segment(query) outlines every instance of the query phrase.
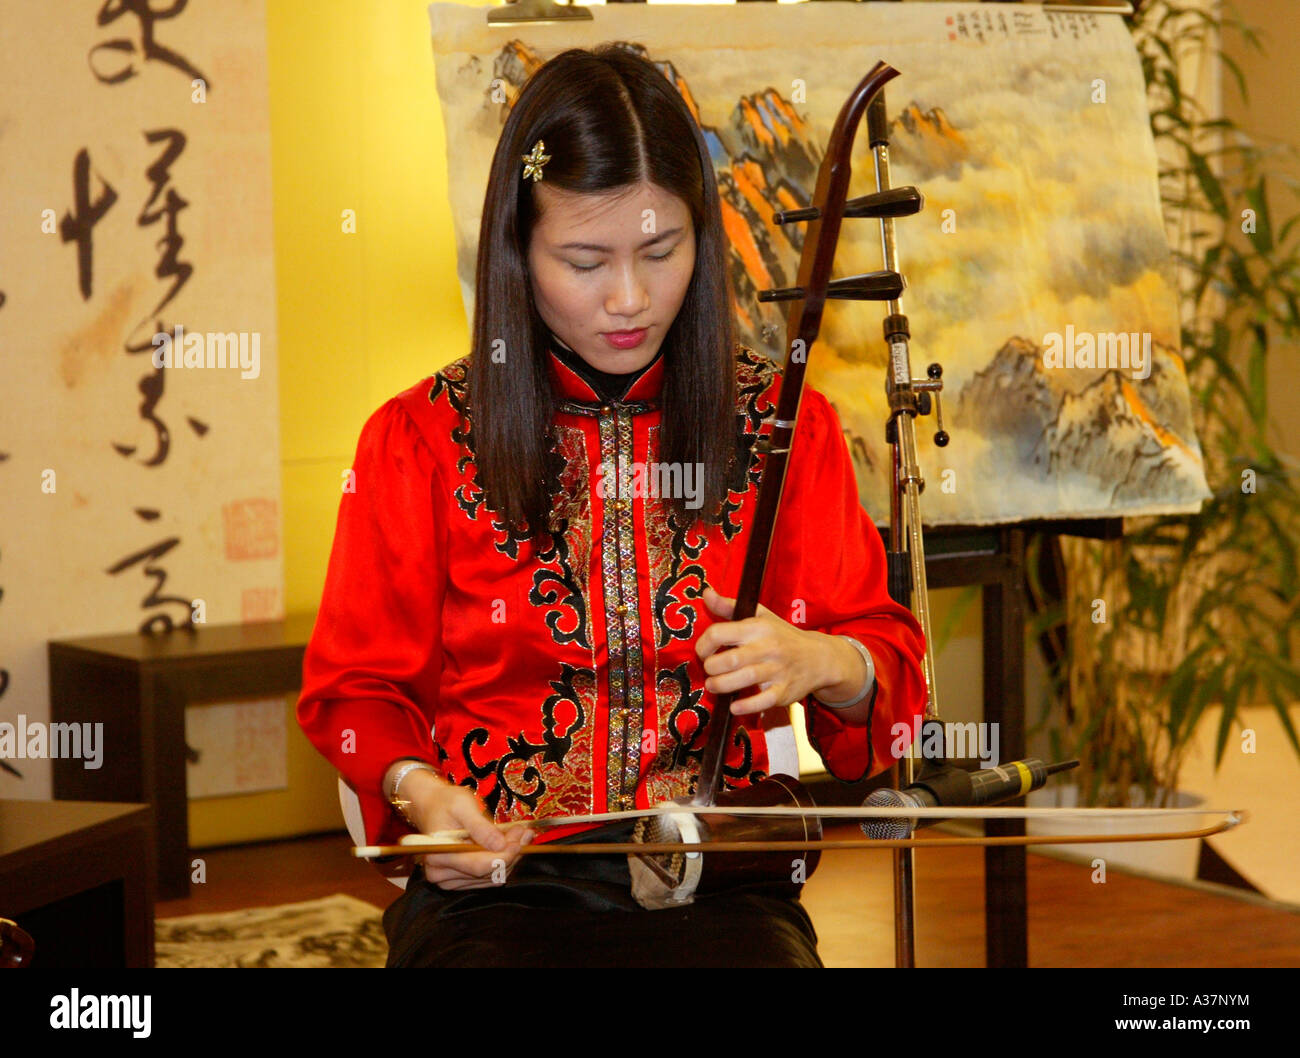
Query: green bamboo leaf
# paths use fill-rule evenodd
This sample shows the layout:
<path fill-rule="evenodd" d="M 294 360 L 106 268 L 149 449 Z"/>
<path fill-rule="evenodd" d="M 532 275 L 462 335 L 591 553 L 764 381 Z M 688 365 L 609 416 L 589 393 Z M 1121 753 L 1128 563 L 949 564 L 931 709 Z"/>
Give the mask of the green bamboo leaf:
<path fill-rule="evenodd" d="M 1182 107 L 1184 104 L 1181 85 L 1177 76 L 1173 70 L 1167 68 L 1160 71 L 1160 77 L 1165 86 L 1169 91 L 1175 107 Z"/>
<path fill-rule="evenodd" d="M 1183 733 L 1186 738 L 1190 738 L 1194 733 L 1195 726 L 1208 706 L 1222 704 L 1225 681 L 1233 668 L 1232 659 L 1228 657 L 1220 661 L 1213 667 L 1205 678 L 1199 681 L 1192 691 L 1183 718 L 1187 726 Z"/>
<path fill-rule="evenodd" d="M 1258 300 L 1260 293 L 1250 275 L 1242 255 L 1231 247 L 1227 247 L 1228 256 L 1227 265 L 1228 274 L 1236 288 L 1236 294 L 1249 296 L 1253 300 Z"/>
<path fill-rule="evenodd" d="M 1106 714 L 1103 710 L 1099 710 L 1090 716 L 1080 733 L 1079 743 L 1075 750 L 1081 750 L 1086 746 L 1091 746 L 1096 740 L 1102 724 L 1106 721 Z M 1095 757 L 1095 754 L 1088 754 Z"/>
<path fill-rule="evenodd" d="M 1241 128 L 1236 128 L 1232 139 L 1218 146 L 1206 147 L 1198 152 L 1207 158 L 1220 158 L 1226 160 L 1234 158 L 1240 159 L 1240 167 L 1244 170 L 1258 169 L 1260 157 L 1268 151 L 1255 142 Z M 1198 122 L 1196 127 L 1198 131 L 1204 129 L 1208 122 Z"/>
<path fill-rule="evenodd" d="M 1300 303 L 1297 299 L 1297 292 L 1281 290 L 1279 291 L 1287 306 L 1287 316 L 1281 321 L 1287 331 L 1300 329 Z"/>
<path fill-rule="evenodd" d="M 975 599 L 981 596 L 983 588 L 979 585 L 969 585 L 962 589 L 957 598 L 949 609 L 938 629 L 934 631 L 933 651 L 936 656 L 943 651 L 955 630 Z"/>
<path fill-rule="evenodd" d="M 1171 66 L 1177 66 L 1177 60 L 1171 46 L 1159 35 L 1153 35 L 1147 39 L 1150 43 L 1160 50 L 1167 59 Z"/>
<path fill-rule="evenodd" d="M 1231 730 L 1231 722 L 1237 716 L 1243 692 L 1252 681 L 1248 670 L 1239 670 L 1234 676 L 1224 693 L 1224 707 L 1216 737 L 1214 765 L 1216 772 L 1221 765 Z"/>
<path fill-rule="evenodd" d="M 1220 767 L 1231 733 L 1233 723 L 1236 715 L 1225 708 L 1222 712 L 1215 739 L 1215 771 Z"/>
<path fill-rule="evenodd" d="M 1220 319 L 1213 322 L 1213 342 L 1200 351 L 1216 368 L 1216 380 L 1225 383 L 1235 390 L 1245 404 L 1249 404 L 1249 394 L 1235 366 L 1228 357 L 1228 347 L 1230 340 L 1230 331 Z"/>
<path fill-rule="evenodd" d="M 1300 757 L 1300 741 L 1290 716 L 1289 705 L 1275 687 L 1268 687 L 1268 696 L 1296 753 Z"/>
<path fill-rule="evenodd" d="M 1224 20 L 1222 24 L 1222 28 L 1231 28 L 1256 50 L 1262 53 L 1266 50 L 1255 28 L 1247 23 L 1235 13 L 1235 6 L 1229 5 L 1232 15 Z"/>
<path fill-rule="evenodd" d="M 1201 22 L 1205 27 L 1215 31 L 1220 29 L 1222 20 L 1213 16 L 1209 13 L 1194 7 L 1180 7 L 1175 10 L 1171 10 L 1171 14 L 1178 17 L 1194 19 Z M 1189 29 L 1183 31 L 1189 35 L 1202 31 Z M 1166 21 L 1162 18 L 1161 25 Z"/>
<path fill-rule="evenodd" d="M 1152 110 L 1150 116 L 1153 121 L 1157 119 L 1170 121 L 1171 128 L 1156 131 L 1156 135 L 1161 136 L 1167 135 L 1173 128 L 1189 129 L 1191 126 L 1189 121 L 1178 111 L 1170 107 L 1161 107 Z"/>
<path fill-rule="evenodd" d="M 1193 296 L 1193 301 L 1198 304 L 1202 301 L 1206 288 L 1213 279 L 1223 254 L 1224 248 L 1223 244 L 1217 244 L 1206 249 L 1203 259 L 1193 262 L 1198 274 Z"/>
<path fill-rule="evenodd" d="M 1202 644 L 1187 654 L 1171 673 L 1164 686 L 1161 697 L 1170 702 L 1183 702 L 1199 675 L 1200 661 L 1209 647 Z"/>
<path fill-rule="evenodd" d="M 1267 523 L 1271 532 L 1271 543 L 1278 548 L 1277 563 L 1275 572 L 1279 580 L 1279 589 L 1285 598 L 1300 602 L 1300 572 L 1297 567 L 1297 545 L 1293 528 L 1284 526 L 1270 506 L 1268 497 L 1264 497 L 1257 515 Z"/>
<path fill-rule="evenodd" d="M 1246 80 L 1239 65 L 1226 51 L 1219 49 L 1217 53 L 1218 57 L 1233 75 L 1240 93 L 1243 102 L 1249 102 Z"/>
<path fill-rule="evenodd" d="M 1260 651 L 1260 658 L 1264 667 L 1275 676 L 1276 684 L 1289 692 L 1293 698 L 1300 699 L 1300 672 L 1294 665 L 1283 659 L 1272 654 Z"/>
<path fill-rule="evenodd" d="M 1259 251 L 1268 254 L 1274 249 L 1272 226 L 1267 194 L 1266 177 L 1261 175 L 1257 183 L 1245 189 L 1245 196 L 1251 207 L 1255 212 L 1255 230 L 1252 241 Z"/>
<path fill-rule="evenodd" d="M 1036 638 L 1064 625 L 1066 621 L 1065 602 L 1056 602 L 1049 606 L 1038 609 L 1026 623 L 1027 634 Z"/>
<path fill-rule="evenodd" d="M 1225 196 L 1220 182 L 1210 169 L 1204 157 L 1196 153 L 1190 153 L 1188 159 L 1192 169 L 1211 209 L 1219 216 L 1226 219 L 1228 215 L 1228 210 Z"/>
<path fill-rule="evenodd" d="M 1248 360 L 1248 372 L 1250 399 L 1250 409 L 1253 419 L 1258 422 L 1266 421 L 1268 399 L 1267 368 L 1268 338 L 1266 328 L 1256 323 L 1249 328 L 1254 337 Z"/>
<path fill-rule="evenodd" d="M 1163 29 L 1169 21 L 1181 16 L 1184 12 L 1171 2 L 1167 5 L 1165 10 L 1156 25 L 1157 30 Z M 1144 15 L 1154 10 L 1158 9 L 1157 5 L 1149 4 L 1142 9 Z"/>

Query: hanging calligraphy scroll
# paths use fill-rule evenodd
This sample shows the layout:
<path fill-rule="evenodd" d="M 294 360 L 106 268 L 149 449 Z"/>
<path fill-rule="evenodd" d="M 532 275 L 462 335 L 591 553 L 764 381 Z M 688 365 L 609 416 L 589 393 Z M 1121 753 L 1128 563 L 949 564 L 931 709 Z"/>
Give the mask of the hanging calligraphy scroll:
<path fill-rule="evenodd" d="M 48 720 L 45 644 L 49 638 L 272 619 L 282 616 L 277 378 L 264 0 L 201 4 L 58 4 L 22 0 L 4 6 L 5 63 L 0 67 L 0 356 L 0 488 L 5 496 L 0 535 L 0 733 L 37 732 Z M 0 796 L 48 796 L 50 741 L 43 758 L 15 745 L 0 754 Z"/>

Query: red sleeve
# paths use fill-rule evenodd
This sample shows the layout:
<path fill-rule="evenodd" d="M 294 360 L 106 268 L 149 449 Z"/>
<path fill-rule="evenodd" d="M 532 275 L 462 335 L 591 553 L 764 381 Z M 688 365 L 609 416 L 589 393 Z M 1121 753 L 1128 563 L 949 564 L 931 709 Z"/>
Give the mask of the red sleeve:
<path fill-rule="evenodd" d="M 923 714 L 926 697 L 922 660 L 925 639 L 915 616 L 888 595 L 884 546 L 879 532 L 861 503 L 854 469 L 836 412 L 824 395 L 805 387 L 763 591 L 764 605 L 790 623 L 828 634 L 852 636 L 869 650 L 875 665 L 877 685 L 868 723 L 851 725 L 811 696 L 804 700 L 809 739 L 834 777 L 851 782 L 879 773 L 894 761 L 892 725 L 903 722 L 911 732 L 913 717 Z"/>
<path fill-rule="evenodd" d="M 321 604 L 306 654 L 297 718 L 307 737 L 357 791 L 369 843 L 391 843 L 410 830 L 382 796 L 382 778 L 392 762 L 407 757 L 438 763 L 432 733 L 441 664 L 441 616 L 444 587 L 445 526 L 441 505 L 434 501 L 434 486 L 438 479 L 435 459 L 407 411 L 394 398 L 375 412 L 363 427 L 352 468 L 354 491 L 343 492 Z"/>

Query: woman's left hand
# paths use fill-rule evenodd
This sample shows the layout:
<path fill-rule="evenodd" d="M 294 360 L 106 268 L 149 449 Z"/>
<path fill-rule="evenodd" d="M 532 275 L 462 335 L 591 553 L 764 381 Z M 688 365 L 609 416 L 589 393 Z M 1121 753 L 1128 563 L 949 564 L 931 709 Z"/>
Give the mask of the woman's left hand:
<path fill-rule="evenodd" d="M 756 713 L 800 701 L 816 691 L 854 680 L 852 668 L 855 661 L 858 684 L 865 676 L 865 667 L 855 649 L 830 636 L 791 625 L 760 604 L 755 617 L 738 621 L 730 621 L 736 602 L 706 586 L 702 598 L 711 613 L 720 619 L 708 627 L 696 642 L 696 654 L 702 659 L 707 677 L 705 689 L 714 694 L 734 693 L 758 686 L 759 693 L 732 701 L 732 715 Z M 847 645 L 848 655 L 836 648 Z"/>

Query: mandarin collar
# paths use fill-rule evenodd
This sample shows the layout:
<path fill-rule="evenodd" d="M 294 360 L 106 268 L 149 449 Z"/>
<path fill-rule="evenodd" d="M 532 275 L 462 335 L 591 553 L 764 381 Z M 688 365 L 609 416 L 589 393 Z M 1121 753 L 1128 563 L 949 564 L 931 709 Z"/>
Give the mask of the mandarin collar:
<path fill-rule="evenodd" d="M 549 373 L 558 395 L 563 399 L 587 403 L 602 403 L 602 398 L 582 376 L 562 361 L 553 348 L 549 348 L 548 356 Z M 657 400 L 661 394 L 665 359 L 662 349 L 655 359 L 644 368 L 619 401 L 611 402 L 624 404 Z"/>

